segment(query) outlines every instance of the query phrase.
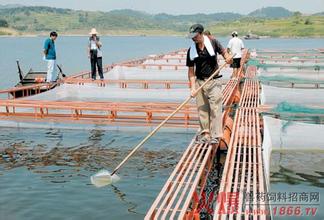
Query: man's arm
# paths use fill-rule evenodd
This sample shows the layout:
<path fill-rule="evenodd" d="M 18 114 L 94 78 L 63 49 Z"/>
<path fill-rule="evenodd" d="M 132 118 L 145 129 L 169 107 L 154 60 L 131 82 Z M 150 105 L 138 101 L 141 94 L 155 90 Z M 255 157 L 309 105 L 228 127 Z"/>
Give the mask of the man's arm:
<path fill-rule="evenodd" d="M 227 64 L 231 64 L 233 61 L 233 60 L 231 56 L 226 49 L 223 49 L 222 53 L 220 54 L 222 55 L 224 59 Z"/>
<path fill-rule="evenodd" d="M 90 56 L 90 51 L 91 49 L 89 45 L 88 45 L 87 50 L 88 58 L 90 58 L 91 54 Z"/>
<path fill-rule="evenodd" d="M 227 48 L 227 52 L 230 53 L 231 51 L 232 44 L 231 46 L 231 44 L 232 40 L 231 39 L 228 43 Z"/>
<path fill-rule="evenodd" d="M 194 60 L 193 62 L 190 58 L 190 48 L 187 52 L 186 65 L 188 68 L 188 78 L 190 85 L 190 93 L 193 98 L 196 94 L 195 93 L 195 82 L 196 78 L 195 76 L 194 65 L 195 67 Z"/>
<path fill-rule="evenodd" d="M 99 50 L 102 46 L 102 43 L 100 42 L 100 38 L 98 37 L 96 37 L 96 45 L 98 48 Z"/>
<path fill-rule="evenodd" d="M 44 49 L 43 50 L 44 56 L 47 56 L 48 52 L 49 43 L 47 39 L 44 43 Z"/>
<path fill-rule="evenodd" d="M 89 38 L 88 47 L 87 45 L 87 50 L 88 58 L 90 58 L 91 54 L 90 55 L 91 47 L 91 42 Z"/>
<path fill-rule="evenodd" d="M 227 64 L 231 64 L 233 62 L 232 58 L 229 54 L 226 49 L 223 48 L 223 47 L 218 40 L 215 39 L 215 46 L 216 52 L 222 55 L 224 59 Z"/>
<path fill-rule="evenodd" d="M 99 49 L 102 47 L 102 43 L 98 40 L 97 42 L 96 40 L 96 44 Z"/>
<path fill-rule="evenodd" d="M 196 90 L 195 85 L 195 78 L 194 67 L 189 67 L 188 70 L 188 77 L 190 85 L 190 93 L 193 98 L 196 94 L 195 95 Z"/>

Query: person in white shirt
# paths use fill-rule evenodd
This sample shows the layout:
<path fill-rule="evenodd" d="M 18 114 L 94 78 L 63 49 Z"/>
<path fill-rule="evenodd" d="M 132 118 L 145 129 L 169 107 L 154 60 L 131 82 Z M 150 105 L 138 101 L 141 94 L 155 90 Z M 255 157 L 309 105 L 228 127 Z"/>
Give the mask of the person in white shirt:
<path fill-rule="evenodd" d="M 235 55 L 233 58 L 233 62 L 231 65 L 232 69 L 233 67 L 233 72 L 232 77 L 237 78 L 235 77 L 239 77 L 238 75 L 238 71 L 241 66 L 242 50 L 244 49 L 244 45 L 242 40 L 239 38 L 238 37 L 238 33 L 235 31 L 233 31 L 232 34 L 232 38 L 229 42 L 227 48 L 228 52 Z"/>
<path fill-rule="evenodd" d="M 105 79 L 104 78 L 103 74 L 102 59 L 102 53 L 101 49 L 102 47 L 102 43 L 100 42 L 100 38 L 96 35 L 98 35 L 98 33 L 95 28 L 92 28 L 91 32 L 89 34 L 92 36 L 89 38 L 88 47 L 88 57 L 90 58 L 91 66 L 91 76 L 93 80 L 96 80 L 96 70 L 98 67 L 98 72 L 101 80 Z"/>

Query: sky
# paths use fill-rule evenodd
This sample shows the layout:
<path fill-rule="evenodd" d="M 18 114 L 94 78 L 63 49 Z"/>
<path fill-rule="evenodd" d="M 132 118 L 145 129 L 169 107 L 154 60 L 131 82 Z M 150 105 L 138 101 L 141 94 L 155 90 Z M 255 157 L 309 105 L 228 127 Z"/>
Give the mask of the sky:
<path fill-rule="evenodd" d="M 279 6 L 284 7 L 292 11 L 300 11 L 307 14 L 312 13 L 320 12 L 324 11 L 324 0 L 244 0 L 246 1 L 240 0 L 199 0 L 195 1 L 191 0 L 0 0 L 0 4 L 18 4 L 38 6 L 41 5 L 62 8 L 66 8 L 96 11 L 96 10 L 105 11 L 110 11 L 116 9 L 130 9 L 148 12 L 148 13 L 153 14 L 161 13 L 176 14 L 210 13 L 223 12 L 234 12 L 243 14 L 247 14 L 256 9 L 269 6 Z"/>

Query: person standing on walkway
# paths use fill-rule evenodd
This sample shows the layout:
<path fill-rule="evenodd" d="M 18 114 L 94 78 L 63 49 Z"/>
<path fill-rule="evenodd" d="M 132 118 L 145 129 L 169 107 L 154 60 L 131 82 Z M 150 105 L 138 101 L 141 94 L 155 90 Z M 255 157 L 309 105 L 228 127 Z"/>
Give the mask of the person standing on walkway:
<path fill-rule="evenodd" d="M 238 33 L 235 31 L 233 31 L 232 34 L 232 38 L 228 43 L 227 48 L 228 52 L 235 55 L 233 58 L 233 62 L 231 65 L 231 66 L 233 69 L 232 79 L 233 77 L 235 78 L 239 77 L 238 75 L 238 71 L 241 66 L 242 50 L 244 49 L 244 45 L 242 40 L 239 38 L 238 37 Z"/>
<path fill-rule="evenodd" d="M 92 36 L 89 38 L 88 49 L 88 57 L 90 58 L 91 68 L 91 76 L 93 80 L 96 80 L 96 75 L 97 69 L 98 67 L 98 72 L 101 80 L 105 79 L 104 78 L 103 74 L 102 59 L 102 53 L 101 49 L 102 47 L 102 43 L 100 42 L 100 38 L 96 35 L 98 35 L 98 33 L 95 28 L 92 28 L 91 32 L 89 34 Z"/>
<path fill-rule="evenodd" d="M 200 126 L 200 131 L 198 137 L 197 135 L 196 143 L 201 144 L 209 142 L 211 144 L 218 145 L 223 135 L 222 120 L 222 84 L 220 79 L 221 75 L 216 76 L 203 87 L 200 91 L 196 92 L 196 89 L 202 85 L 218 68 L 217 53 L 222 55 L 227 63 L 231 63 L 232 59 L 227 52 L 222 46 L 218 40 L 214 39 L 210 40 L 207 36 L 203 35 L 204 27 L 200 24 L 195 24 L 190 28 L 188 37 L 192 39 L 193 43 L 189 49 L 188 48 L 186 66 L 188 66 L 188 76 L 191 88 L 191 96 L 196 97 Z"/>
<path fill-rule="evenodd" d="M 44 47 L 44 60 L 47 61 L 48 65 L 47 75 L 46 80 L 46 82 L 51 83 L 49 82 L 54 82 L 56 81 L 58 77 L 56 69 L 56 57 L 55 40 L 57 39 L 58 35 L 56 32 L 51 32 L 49 38 L 45 40 Z"/>

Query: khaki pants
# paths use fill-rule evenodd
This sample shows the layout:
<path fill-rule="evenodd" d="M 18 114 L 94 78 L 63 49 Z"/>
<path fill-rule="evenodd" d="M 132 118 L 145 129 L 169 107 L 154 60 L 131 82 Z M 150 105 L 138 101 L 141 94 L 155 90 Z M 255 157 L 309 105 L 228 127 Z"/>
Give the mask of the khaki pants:
<path fill-rule="evenodd" d="M 197 94 L 196 98 L 200 123 L 200 134 L 206 132 L 210 133 L 211 138 L 220 138 L 223 136 L 222 119 L 222 85 L 220 79 L 213 79 L 206 84 Z M 196 88 L 200 87 L 205 81 L 197 79 L 196 82 Z"/>

